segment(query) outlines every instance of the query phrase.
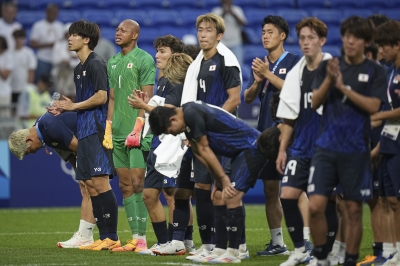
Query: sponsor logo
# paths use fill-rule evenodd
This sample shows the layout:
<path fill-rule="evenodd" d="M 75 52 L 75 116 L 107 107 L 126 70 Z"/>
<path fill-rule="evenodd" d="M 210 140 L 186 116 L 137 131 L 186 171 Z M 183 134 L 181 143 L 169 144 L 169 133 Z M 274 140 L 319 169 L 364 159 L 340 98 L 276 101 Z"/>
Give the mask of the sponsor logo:
<path fill-rule="evenodd" d="M 105 218 L 110 218 L 110 214 L 108 213 L 107 213 L 102 216 Z"/>
<path fill-rule="evenodd" d="M 237 232 L 235 231 L 237 231 L 237 227 L 226 227 L 227 231 Z"/>
<path fill-rule="evenodd" d="M 138 217 L 136 217 L 138 221 L 145 222 L 147 221 L 147 218 L 141 218 L 137 216 Z"/>
<path fill-rule="evenodd" d="M 102 170 L 101 167 L 96 167 L 98 168 L 94 168 L 95 173 L 96 172 L 100 172 Z"/>
<path fill-rule="evenodd" d="M 364 196 L 370 196 L 371 194 L 370 189 L 361 189 L 360 192 L 361 195 Z"/>
<path fill-rule="evenodd" d="M 206 228 L 206 225 L 202 225 L 198 227 L 200 231 L 201 230 L 206 230 L 207 226 Z"/>
<path fill-rule="evenodd" d="M 174 227 L 178 227 L 179 223 L 173 223 L 173 225 Z"/>

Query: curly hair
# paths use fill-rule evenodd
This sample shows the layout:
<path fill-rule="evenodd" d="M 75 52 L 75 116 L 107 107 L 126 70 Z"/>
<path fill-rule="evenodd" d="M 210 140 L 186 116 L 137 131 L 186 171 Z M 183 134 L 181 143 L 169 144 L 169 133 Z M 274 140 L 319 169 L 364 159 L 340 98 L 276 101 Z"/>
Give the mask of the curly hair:
<path fill-rule="evenodd" d="M 160 48 L 161 47 L 168 47 L 170 48 L 172 53 L 179 53 L 183 52 L 184 48 L 184 44 L 181 39 L 169 34 L 169 35 L 162 36 L 155 39 L 153 43 L 153 47 L 156 49 Z"/>

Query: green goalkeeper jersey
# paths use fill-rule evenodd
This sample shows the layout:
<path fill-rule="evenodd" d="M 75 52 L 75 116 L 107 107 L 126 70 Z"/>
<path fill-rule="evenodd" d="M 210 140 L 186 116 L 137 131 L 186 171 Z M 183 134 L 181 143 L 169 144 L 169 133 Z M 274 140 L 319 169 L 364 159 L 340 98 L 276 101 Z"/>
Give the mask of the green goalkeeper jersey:
<path fill-rule="evenodd" d="M 133 129 L 139 110 L 130 107 L 127 99 L 134 89 L 141 90 L 141 86 L 154 84 L 156 72 L 155 64 L 152 56 L 145 51 L 137 47 L 136 47 L 126 55 L 122 55 L 121 52 L 109 59 L 107 68 L 110 86 L 114 91 L 114 111 L 112 119 L 112 131 L 114 139 L 125 139 L 127 136 Z"/>

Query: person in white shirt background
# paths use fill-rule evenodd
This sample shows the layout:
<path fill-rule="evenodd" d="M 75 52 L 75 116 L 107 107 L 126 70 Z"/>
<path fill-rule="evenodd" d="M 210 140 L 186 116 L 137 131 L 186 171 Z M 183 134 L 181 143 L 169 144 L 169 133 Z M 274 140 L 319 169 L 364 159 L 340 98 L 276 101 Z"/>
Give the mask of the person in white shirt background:
<path fill-rule="evenodd" d="M 55 83 L 55 87 L 54 89 L 62 95 L 64 95 L 69 98 L 73 101 L 75 101 L 76 89 L 73 77 L 74 73 L 74 69 L 80 62 L 80 61 L 75 52 L 70 51 L 68 46 L 69 30 L 71 23 L 64 24 L 64 38 L 56 41 L 53 47 L 52 56 L 52 69 L 51 73 Z"/>
<path fill-rule="evenodd" d="M 18 29 L 22 29 L 22 25 L 18 22 L 14 21 L 17 13 L 17 9 L 16 5 L 11 2 L 4 2 L 6 3 L 2 3 L 1 9 L 0 28 L 0 35 L 4 36 L 7 42 L 8 48 L 10 52 L 14 49 L 15 45 L 14 39 L 12 35 L 13 32 Z"/>
<path fill-rule="evenodd" d="M 4 36 L 0 36 L 0 119 L 6 118 L 10 118 L 11 102 L 11 75 L 13 68 L 13 61 L 12 54 L 8 51 L 8 47 L 6 39 Z"/>
<path fill-rule="evenodd" d="M 64 28 L 61 22 L 56 20 L 58 16 L 59 8 L 57 5 L 50 3 L 46 8 L 46 16 L 45 18 L 34 23 L 32 28 L 29 45 L 33 48 L 37 50 L 38 65 L 36 70 L 35 77 L 35 82 L 40 77 L 44 75 L 50 75 L 52 67 L 52 63 L 53 47 L 55 42 L 63 38 Z"/>
<path fill-rule="evenodd" d="M 247 24 L 247 20 L 241 7 L 232 4 L 232 0 L 221 0 L 221 7 L 217 7 L 212 10 L 212 14 L 213 13 L 220 16 L 224 19 L 226 30 L 222 38 L 221 42 L 231 50 L 236 56 L 238 60 L 240 65 L 243 66 L 243 45 L 241 31 L 242 33 L 242 27 Z"/>
<path fill-rule="evenodd" d="M 19 29 L 13 32 L 13 37 L 15 42 L 15 46 L 13 51 L 11 51 L 13 58 L 14 62 L 14 66 L 11 77 L 12 99 L 12 104 L 15 106 L 18 100 L 19 95 L 25 90 L 28 84 L 34 84 L 34 78 L 35 72 L 37 65 L 37 59 L 33 51 L 30 47 L 26 46 L 26 33 L 24 29 Z"/>

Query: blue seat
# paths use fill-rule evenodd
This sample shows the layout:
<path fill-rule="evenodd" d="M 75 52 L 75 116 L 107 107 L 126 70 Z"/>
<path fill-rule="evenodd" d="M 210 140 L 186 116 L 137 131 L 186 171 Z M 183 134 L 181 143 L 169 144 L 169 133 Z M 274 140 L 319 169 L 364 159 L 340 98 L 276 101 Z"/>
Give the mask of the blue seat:
<path fill-rule="evenodd" d="M 184 0 L 168 0 L 169 9 L 170 8 L 174 10 L 178 9 L 187 8 L 197 9 L 203 7 L 202 1 L 196 0 L 190 0 L 192 1 Z"/>
<path fill-rule="evenodd" d="M 291 27 L 295 26 L 298 22 L 302 20 L 303 18 L 308 17 L 308 15 L 307 11 L 300 9 L 281 9 L 277 11 L 277 15 L 283 17 L 288 23 L 290 27 Z"/>
<path fill-rule="evenodd" d="M 331 8 L 340 9 L 342 10 L 346 8 L 357 8 L 358 6 L 357 1 L 359 0 L 332 0 L 334 1 L 330 1 L 331 7 Z"/>
<path fill-rule="evenodd" d="M 293 0 L 267 0 L 267 8 L 271 9 L 271 8 L 275 9 L 284 8 L 296 8 L 295 1 Z"/>
<path fill-rule="evenodd" d="M 136 9 L 145 9 L 150 11 L 150 10 L 154 8 L 156 9 L 167 8 L 169 3 L 168 2 L 167 0 L 132 0 L 131 3 L 132 7 Z"/>
<path fill-rule="evenodd" d="M 379 10 L 379 12 L 378 13 L 387 15 L 389 18 L 397 20 L 400 20 L 400 9 L 383 9 L 385 10 Z M 398 7 L 400 8 L 400 6 Z"/>
<path fill-rule="evenodd" d="M 63 23 L 74 22 L 80 20 L 82 17 L 81 13 L 79 11 L 71 10 L 60 10 L 57 19 Z"/>
<path fill-rule="evenodd" d="M 329 28 L 328 31 L 327 41 L 326 44 L 329 45 L 335 45 L 340 46 L 342 45 L 342 41 L 341 37 L 340 28 L 336 27 L 334 28 Z"/>
<path fill-rule="evenodd" d="M 340 26 L 341 22 L 342 12 L 336 9 L 316 9 L 312 11 L 311 15 L 314 17 L 316 17 L 321 20 L 326 24 L 329 29 L 332 27 L 336 27 Z"/>
<path fill-rule="evenodd" d="M 159 28 L 159 32 L 160 36 L 162 36 L 170 34 L 181 39 L 182 39 L 183 36 L 187 34 L 192 34 L 192 31 L 190 27 L 174 27 L 168 26 L 170 27 L 161 27 Z"/>
<path fill-rule="evenodd" d="M 111 10 L 118 12 L 120 10 L 128 11 L 130 9 L 134 8 L 135 2 L 136 1 L 130 0 L 105 0 L 102 4 L 104 9 Z"/>
<path fill-rule="evenodd" d="M 154 41 L 157 37 L 161 36 L 159 30 L 155 28 L 142 28 L 141 31 L 138 41 L 139 44 L 142 45 L 150 45 L 152 46 Z"/>
<path fill-rule="evenodd" d="M 303 55 L 301 49 L 298 45 L 284 45 L 284 49 L 289 52 L 293 54 L 301 56 Z"/>
<path fill-rule="evenodd" d="M 297 34 L 296 29 L 297 28 L 294 27 L 290 28 L 288 36 L 285 42 L 286 44 L 291 45 L 297 45 L 298 43 L 298 38 Z"/>
<path fill-rule="evenodd" d="M 330 45 L 326 45 L 322 47 L 322 51 L 325 52 L 329 53 L 333 56 L 336 57 L 341 55 L 341 51 L 339 47 L 337 46 Z"/>
<path fill-rule="evenodd" d="M 71 0 L 73 1 L 68 1 L 64 2 L 68 5 L 68 8 L 73 9 L 80 9 L 87 10 L 100 9 L 104 7 L 104 3 L 106 3 L 102 0 Z"/>
<path fill-rule="evenodd" d="M 104 10 L 87 10 L 82 13 L 82 17 L 86 20 L 96 23 L 100 26 L 114 26 L 116 23 L 114 19 L 114 15 L 112 11 Z"/>
<path fill-rule="evenodd" d="M 44 18 L 45 17 L 45 13 L 42 11 L 20 11 L 17 13 L 16 20 L 22 24 L 24 28 L 31 28 L 33 23 L 34 23 Z"/>
<path fill-rule="evenodd" d="M 168 10 L 163 10 L 159 9 L 157 10 L 153 10 L 149 11 L 149 17 L 151 24 L 151 25 L 158 26 L 163 25 L 178 26 L 182 24 L 182 20 L 178 11 Z"/>
<path fill-rule="evenodd" d="M 297 0 L 297 2 L 298 8 L 307 10 L 311 11 L 317 8 L 327 8 L 329 4 L 329 1 L 319 0 Z"/>
<path fill-rule="evenodd" d="M 59 6 L 59 8 L 63 8 L 66 7 L 67 1 L 63 0 L 53 0 L 36 0 L 32 1 L 33 8 L 44 11 L 48 4 L 51 3 L 55 4 Z"/>
<path fill-rule="evenodd" d="M 19 11 L 26 10 L 31 10 L 35 8 L 34 4 L 34 0 L 18 0 L 17 2 L 17 6 Z"/>
<path fill-rule="evenodd" d="M 112 27 L 101 27 L 101 37 L 107 39 L 113 43 L 115 43 L 115 40 L 116 28 Z"/>
<path fill-rule="evenodd" d="M 360 16 L 364 18 L 366 18 L 374 14 L 373 13 L 371 10 L 367 9 L 345 9 L 343 12 L 343 16 L 342 18 L 343 20 L 349 17 L 354 16 Z"/>
<path fill-rule="evenodd" d="M 241 66 L 242 75 L 243 83 L 242 87 L 242 91 L 244 91 L 247 85 L 248 80 L 250 79 L 250 75 L 252 75 L 252 72 L 250 67 L 246 66 Z"/>
<path fill-rule="evenodd" d="M 202 7 L 207 9 L 210 10 L 215 7 L 217 7 L 221 5 L 221 4 L 220 0 L 200 0 L 201 5 Z"/>
<path fill-rule="evenodd" d="M 121 11 L 117 11 L 115 15 L 115 19 L 117 22 L 117 24 L 123 21 L 123 20 L 130 19 L 135 20 L 141 27 L 150 25 L 150 20 L 148 16 L 147 12 L 138 10 L 119 10 Z"/>
<path fill-rule="evenodd" d="M 370 0 L 361 0 L 363 1 L 358 1 L 357 3 L 359 7 L 372 10 L 376 10 L 384 8 L 388 8 L 392 5 L 390 5 L 391 1 L 390 0 L 388 1 Z"/>
<path fill-rule="evenodd" d="M 271 9 L 265 9 L 267 10 L 259 9 L 246 9 L 244 12 L 247 19 L 247 26 L 250 27 L 257 29 L 258 28 L 261 32 L 261 27 L 263 20 L 263 19 L 269 15 L 275 15 L 275 12 Z"/>
<path fill-rule="evenodd" d="M 253 59 L 255 59 L 257 57 L 263 60 L 264 58 L 268 53 L 261 45 L 248 45 L 244 46 L 244 64 L 248 66 L 251 66 Z"/>
<path fill-rule="evenodd" d="M 191 26 L 195 27 L 197 18 L 199 16 L 205 14 L 209 12 L 209 10 L 205 9 L 186 9 L 186 8 L 180 10 L 180 17 L 182 21 L 182 24 L 185 25 L 186 28 L 188 26 L 193 27 Z"/>
<path fill-rule="evenodd" d="M 261 32 L 260 30 L 256 32 L 253 28 L 247 27 L 243 28 L 243 30 L 246 34 L 249 41 L 249 44 L 261 44 Z"/>
<path fill-rule="evenodd" d="M 267 4 L 267 0 L 241 0 L 239 1 L 235 1 L 234 4 L 239 6 L 243 8 L 243 9 L 252 8 L 258 8 L 256 7 L 262 8 L 266 8 Z"/>

